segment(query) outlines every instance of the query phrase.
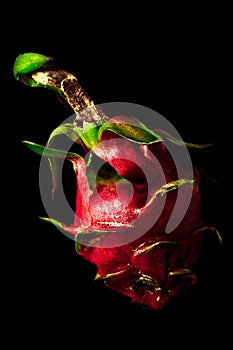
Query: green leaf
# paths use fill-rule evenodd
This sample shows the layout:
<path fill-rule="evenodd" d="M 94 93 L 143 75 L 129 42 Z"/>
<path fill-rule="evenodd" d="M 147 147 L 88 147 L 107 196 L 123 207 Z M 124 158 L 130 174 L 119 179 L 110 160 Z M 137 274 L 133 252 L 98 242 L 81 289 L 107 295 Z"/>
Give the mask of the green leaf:
<path fill-rule="evenodd" d="M 66 123 L 60 125 L 55 129 L 51 133 L 47 144 L 50 146 L 54 138 L 60 135 L 65 135 L 75 143 L 77 142 L 80 137 L 80 132 L 78 128 L 73 124 L 75 123 Z"/>
<path fill-rule="evenodd" d="M 45 64 L 53 59 L 52 57 L 48 57 L 44 55 L 36 53 L 26 53 L 18 56 L 15 61 L 13 69 L 13 72 L 16 79 L 31 87 L 42 87 L 53 91 L 58 94 L 58 95 L 64 99 L 64 94 L 62 90 L 51 84 L 46 84 L 41 81 L 37 81 L 36 78 L 31 76 L 33 72 L 37 70 Z"/>
<path fill-rule="evenodd" d="M 21 74 L 20 77 L 20 81 L 27 85 L 31 87 L 40 87 L 44 86 L 42 84 L 37 82 L 29 76 L 25 74 Z"/>
<path fill-rule="evenodd" d="M 53 144 L 55 138 L 60 135 L 65 135 L 75 143 L 81 143 L 80 140 L 81 142 L 79 135 L 80 131 L 78 129 L 74 124 L 75 123 L 66 123 L 60 125 L 55 129 L 54 129 L 50 135 L 47 145 L 50 148 Z M 54 197 L 57 189 L 58 180 L 59 172 L 59 168 L 60 164 L 57 158 L 52 157 L 48 159 L 49 161 L 51 171 L 52 175 L 52 197 Z"/>
<path fill-rule="evenodd" d="M 211 143 L 203 144 L 196 144 L 188 142 L 185 142 L 174 137 L 170 134 L 167 132 L 163 130 L 157 130 L 155 131 L 159 133 L 157 134 L 162 134 L 162 136 L 170 142 L 178 146 L 184 146 L 190 148 L 194 148 L 199 149 L 206 148 L 212 146 L 212 144 Z"/>
<path fill-rule="evenodd" d="M 80 132 L 80 136 L 83 141 L 90 150 L 92 148 L 97 144 L 98 140 L 98 136 L 99 126 L 96 125 L 96 123 L 91 123 L 83 121 L 83 130 L 84 131 Z"/>
<path fill-rule="evenodd" d="M 98 134 L 98 139 L 101 140 L 102 133 L 106 130 L 111 131 L 122 137 L 138 143 L 145 144 L 151 144 L 156 142 L 160 142 L 162 140 L 160 136 L 156 134 L 148 128 L 141 122 L 137 119 L 133 117 L 130 118 L 126 117 L 120 118 L 113 118 L 103 124 L 100 128 Z"/>
<path fill-rule="evenodd" d="M 217 228 L 213 226 L 209 225 L 206 225 L 194 231 L 195 234 L 200 232 L 211 231 L 215 234 L 221 246 L 222 244 L 223 246 L 223 240 L 221 235 Z"/>
<path fill-rule="evenodd" d="M 95 230 L 86 231 L 82 231 L 78 232 L 75 236 L 75 250 L 79 255 L 81 248 L 82 250 L 83 244 L 79 242 L 79 239 L 80 235 L 89 236 L 91 237 L 89 241 L 90 247 L 92 243 L 93 244 L 95 245 L 95 241 L 96 243 L 99 239 L 99 235 L 97 234 L 101 234 L 100 235 L 109 233 L 109 228 L 108 230 L 100 229 L 93 229 Z M 112 230 L 111 230 L 111 232 L 117 232 Z M 87 249 L 87 247 L 85 244 L 85 249 Z M 76 230 L 77 232 L 77 229 Z"/>
<path fill-rule="evenodd" d="M 163 246 L 175 245 L 179 244 L 178 242 L 170 241 L 159 241 L 157 242 L 156 242 L 152 244 L 145 246 L 143 246 L 143 247 L 136 250 L 135 251 L 133 255 L 135 257 L 142 254 L 147 253 L 151 251 L 157 247 L 158 246 L 165 245 Z"/>
<path fill-rule="evenodd" d="M 48 222 L 63 230 L 67 232 L 69 232 L 75 235 L 77 232 L 77 228 L 73 226 L 70 226 L 61 222 L 60 222 L 57 220 L 52 218 L 42 217 L 40 216 L 38 217 L 44 221 Z"/>
<path fill-rule="evenodd" d="M 29 141 L 23 141 L 23 145 L 24 143 L 29 149 L 42 156 L 48 157 L 65 158 L 66 158 L 72 161 L 73 160 L 78 158 L 83 160 L 83 158 L 79 155 L 73 152 L 68 152 L 61 150 L 53 148 L 49 148 Z"/>
<path fill-rule="evenodd" d="M 172 269 L 169 273 L 170 276 L 184 275 L 188 274 L 192 274 L 192 270 L 183 268 L 183 269 L 181 268 L 179 269 L 173 270 L 172 272 Z"/>
<path fill-rule="evenodd" d="M 77 159 L 82 160 L 84 159 L 79 155 L 73 152 L 68 152 L 61 150 L 53 148 L 47 147 L 28 141 L 23 141 L 23 142 L 29 149 L 42 156 L 48 157 L 48 159 L 51 171 L 52 179 L 52 198 L 54 198 L 55 192 L 57 188 L 58 179 L 59 167 L 58 163 L 54 160 L 61 159 L 67 159 L 71 161 L 74 167 L 76 161 L 77 163 Z"/>
<path fill-rule="evenodd" d="M 106 274 L 104 277 L 102 277 L 103 280 L 107 280 L 118 277 L 120 276 L 120 277 L 125 275 L 125 273 L 130 269 L 128 268 L 124 268 L 126 269 L 115 272 Z M 96 281 L 98 279 L 98 275 L 96 279 L 95 277 Z"/>
<path fill-rule="evenodd" d="M 195 184 L 195 180 L 193 179 L 181 179 L 177 180 L 167 183 L 159 188 L 153 195 L 148 202 L 144 208 L 144 209 L 148 207 L 153 201 L 162 196 L 168 193 L 168 192 L 177 190 L 180 187 L 186 185 L 193 185 Z"/>
<path fill-rule="evenodd" d="M 52 59 L 51 57 L 48 57 L 42 54 L 34 53 L 30 52 L 28 53 L 20 54 L 16 59 L 14 63 L 13 70 L 14 75 L 17 80 L 19 80 L 19 76 L 22 74 L 26 74 L 32 72 L 37 69 L 39 68 Z"/>
<path fill-rule="evenodd" d="M 97 141 L 97 136 L 99 127 L 94 123 L 88 123 L 84 121 L 83 126 L 83 128 L 76 127 L 74 123 L 68 123 L 62 124 L 55 129 L 54 129 L 49 138 L 48 142 L 48 146 L 50 145 L 52 141 L 55 137 L 63 134 L 65 135 L 75 143 L 81 143 L 84 147 L 83 143 L 84 144 L 90 149 L 96 145 Z"/>

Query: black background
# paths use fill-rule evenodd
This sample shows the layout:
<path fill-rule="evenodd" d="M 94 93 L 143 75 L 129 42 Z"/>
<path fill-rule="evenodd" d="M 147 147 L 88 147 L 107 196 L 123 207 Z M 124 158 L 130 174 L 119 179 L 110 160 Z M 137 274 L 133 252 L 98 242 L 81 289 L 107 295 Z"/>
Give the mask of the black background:
<path fill-rule="evenodd" d="M 45 336 L 49 335 L 52 341 L 62 338 L 78 342 L 85 335 L 86 344 L 92 340 L 102 343 L 124 345 L 126 339 L 130 343 L 142 341 L 145 346 L 162 341 L 165 347 L 167 343 L 191 345 L 196 340 L 199 345 L 204 341 L 210 344 L 214 340 L 226 341 L 228 334 L 227 326 L 231 299 L 228 283 L 230 279 L 229 274 L 230 219 L 228 215 L 229 165 L 231 159 L 227 154 L 230 137 L 230 129 L 232 89 L 232 20 L 233 10 L 231 0 L 207 3 L 171 4 L 164 2 L 162 6 L 141 9 L 135 5 L 130 9 L 115 5 L 111 8 L 82 10 L 65 25 L 57 16 L 45 15 L 46 11 L 35 11 L 25 20 L 22 14 L 15 22 L 13 33 L 8 37 L 1 50 L 2 144 L 2 190 L 4 201 L 2 252 L 4 257 L 2 266 L 4 279 L 3 286 L 6 296 L 2 302 L 7 310 L 4 322 L 7 330 L 18 331 L 17 340 L 23 344 L 28 341 L 28 333 L 35 340 L 45 342 Z M 110 290 L 99 282 L 92 282 L 96 269 L 76 254 L 73 242 L 63 235 L 53 226 L 41 221 L 37 216 L 45 214 L 40 197 L 38 182 L 39 156 L 24 148 L 21 141 L 28 140 L 44 144 L 52 130 L 70 114 L 51 91 L 28 88 L 15 80 L 12 71 L 15 58 L 23 52 L 35 52 L 54 57 L 60 66 L 74 74 L 96 103 L 113 102 L 130 102 L 150 107 L 164 116 L 174 125 L 185 140 L 196 143 L 213 142 L 212 150 L 195 151 L 193 156 L 220 185 L 215 186 L 204 181 L 203 200 L 203 211 L 209 222 L 217 225 L 224 238 L 224 253 L 221 261 L 215 263 L 208 279 L 161 311 L 151 310 L 131 304 L 129 299 Z M 62 14 L 69 18 L 71 8 Z"/>

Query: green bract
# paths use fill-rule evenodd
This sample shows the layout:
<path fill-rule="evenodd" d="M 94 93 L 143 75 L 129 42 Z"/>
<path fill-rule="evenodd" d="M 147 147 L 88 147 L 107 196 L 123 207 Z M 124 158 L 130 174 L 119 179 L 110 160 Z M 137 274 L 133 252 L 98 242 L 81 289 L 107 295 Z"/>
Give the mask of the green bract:
<path fill-rule="evenodd" d="M 124 119 L 120 120 L 113 118 L 105 122 L 99 129 L 98 134 L 98 138 L 101 139 L 101 136 L 104 131 L 111 131 L 122 137 L 138 143 L 145 144 L 149 144 L 161 141 L 161 137 L 149 129 L 141 122 L 137 119 L 133 117 L 124 117 Z"/>
<path fill-rule="evenodd" d="M 51 57 L 48 57 L 42 54 L 34 53 L 23 53 L 25 54 L 20 54 L 16 59 L 14 63 L 13 70 L 14 75 L 17 80 L 19 80 L 20 75 L 29 73 L 39 68 L 52 59 Z"/>
<path fill-rule="evenodd" d="M 81 159 L 83 158 L 79 155 L 73 152 L 66 152 L 66 151 L 53 148 L 46 147 L 39 144 L 34 143 L 29 141 L 23 141 L 23 142 L 29 149 L 42 156 L 48 157 L 59 158 L 64 158 L 68 159 L 72 161 L 74 159 Z"/>

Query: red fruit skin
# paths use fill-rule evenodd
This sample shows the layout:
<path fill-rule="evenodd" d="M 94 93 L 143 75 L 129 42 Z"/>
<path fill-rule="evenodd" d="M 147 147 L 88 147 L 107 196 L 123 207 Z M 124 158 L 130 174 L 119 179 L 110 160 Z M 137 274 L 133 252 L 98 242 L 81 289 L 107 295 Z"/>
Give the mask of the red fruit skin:
<path fill-rule="evenodd" d="M 128 192 L 124 190 L 124 183 L 116 193 L 116 183 L 107 183 L 97 184 L 95 190 L 90 194 L 88 189 L 86 177 L 86 167 L 82 164 L 77 169 L 77 180 L 76 217 L 73 226 L 77 227 L 84 222 L 89 232 L 87 241 L 81 242 L 78 235 L 77 253 L 97 267 L 97 278 L 103 280 L 107 287 L 130 298 L 133 303 L 143 305 L 153 309 L 161 309 L 174 297 L 185 292 L 188 288 L 196 283 L 197 277 L 195 271 L 202 254 L 205 230 L 201 229 L 205 226 L 201 216 L 201 202 L 198 184 L 198 175 L 195 171 L 195 185 L 185 185 L 179 188 L 182 199 L 179 203 L 179 210 L 184 212 L 184 217 L 177 227 L 170 233 L 165 232 L 166 226 L 176 202 L 177 191 L 171 191 L 166 194 L 166 198 L 158 197 L 145 207 L 147 199 L 164 184 L 177 180 L 177 167 L 174 163 L 164 144 L 160 142 L 147 146 L 134 143 L 122 138 L 122 147 L 118 136 L 111 131 L 103 132 L 101 142 L 94 150 L 95 154 L 113 167 L 118 173 L 132 184 L 134 192 L 130 202 Z M 135 220 L 135 208 L 138 214 L 137 229 L 143 233 L 145 223 L 152 217 L 157 218 L 151 227 L 139 237 L 133 238 L 125 244 L 124 239 L 125 235 L 133 233 L 125 227 L 116 227 L 116 232 L 110 235 L 103 233 L 98 233 L 94 231 L 105 228 L 113 221 L 111 206 L 115 200 L 119 201 L 119 208 L 118 218 L 113 220 L 118 224 L 131 224 Z M 180 167 L 178 172 L 186 179 L 192 178 L 193 174 L 189 174 Z M 191 200 L 186 211 L 186 199 L 191 193 Z M 147 176 L 140 169 L 147 169 Z M 129 203 L 126 209 L 124 206 L 124 202 Z M 148 182 L 153 185 L 148 189 Z M 113 247 L 109 247 L 109 239 Z M 124 210 L 120 209 L 123 202 Z M 127 160 L 123 155 L 127 154 Z M 107 145 L 103 142 L 108 140 Z M 98 242 L 99 246 L 94 243 Z"/>
<path fill-rule="evenodd" d="M 193 215 L 193 205 L 196 209 L 196 195 L 195 193 L 186 216 L 182 222 L 173 233 L 165 234 L 162 230 L 165 225 L 164 217 L 160 219 L 160 223 L 151 228 L 148 232 L 138 239 L 125 245 L 111 248 L 106 248 L 92 247 L 80 244 L 78 251 L 85 259 L 95 264 L 98 269 L 98 276 L 103 279 L 106 285 L 110 288 L 131 298 L 134 303 L 146 305 L 151 308 L 159 309 L 166 305 L 171 298 L 186 291 L 187 288 L 195 283 L 197 279 L 193 271 L 198 263 L 202 250 L 204 234 L 195 232 L 195 226 L 189 227 L 189 224 L 195 222 L 197 228 L 202 223 L 197 219 L 192 221 Z M 99 238 L 106 241 L 107 237 L 100 234 Z M 117 232 L 114 243 L 119 240 Z M 99 235 L 93 234 L 94 240 Z M 143 284 L 143 278 L 147 283 Z M 147 246 L 152 248 L 147 250 Z"/>

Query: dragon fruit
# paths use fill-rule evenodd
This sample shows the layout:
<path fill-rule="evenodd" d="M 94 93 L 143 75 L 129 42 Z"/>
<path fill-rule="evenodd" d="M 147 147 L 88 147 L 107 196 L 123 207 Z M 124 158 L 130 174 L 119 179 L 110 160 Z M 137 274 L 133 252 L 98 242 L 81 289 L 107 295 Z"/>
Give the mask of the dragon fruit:
<path fill-rule="evenodd" d="M 196 168 L 192 171 L 188 171 L 175 161 L 166 146 L 166 141 L 175 143 L 177 147 L 195 147 L 200 148 L 210 146 L 187 144 L 176 139 L 165 130 L 151 129 L 136 118 L 125 115 L 115 115 L 110 117 L 98 107 L 80 85 L 76 77 L 55 65 L 52 58 L 36 53 L 24 53 L 16 58 L 13 71 L 16 79 L 31 87 L 42 87 L 53 90 L 69 104 L 75 114 L 74 122 L 60 125 L 50 135 L 46 147 L 29 141 L 23 141 L 27 147 L 42 156 L 48 158 L 52 173 L 53 186 L 51 195 L 55 196 L 59 179 L 57 175 L 57 161 L 62 158 L 72 163 L 76 178 L 76 204 L 72 225 L 67 224 L 50 217 L 43 219 L 55 225 L 61 230 L 69 232 L 75 243 L 75 248 L 78 254 L 96 266 L 97 270 L 95 280 L 102 280 L 107 287 L 130 298 L 132 302 L 154 309 L 161 309 L 173 298 L 184 293 L 198 281 L 198 268 L 204 252 L 204 241 L 206 236 L 217 239 L 221 247 L 222 240 L 218 230 L 204 221 L 202 215 L 199 185 L 199 174 Z M 78 148 L 78 153 L 55 148 L 54 141 L 60 134 L 66 135 Z M 177 201 L 178 191 L 180 198 L 176 211 L 183 213 L 182 220 L 167 234 L 166 228 Z M 100 164 L 96 172 L 96 162 Z"/>

